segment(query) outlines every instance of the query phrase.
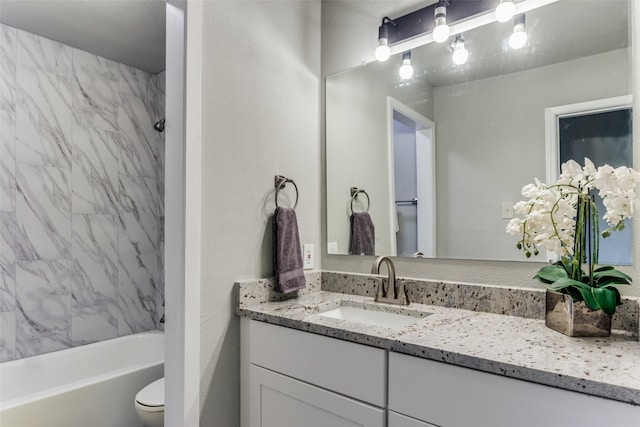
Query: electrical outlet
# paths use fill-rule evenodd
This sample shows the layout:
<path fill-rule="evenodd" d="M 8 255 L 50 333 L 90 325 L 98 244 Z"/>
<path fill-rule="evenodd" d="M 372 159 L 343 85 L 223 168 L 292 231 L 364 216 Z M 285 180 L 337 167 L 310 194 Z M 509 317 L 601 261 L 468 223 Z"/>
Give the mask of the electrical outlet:
<path fill-rule="evenodd" d="M 502 219 L 509 219 L 514 218 L 514 214 L 513 203 L 511 202 L 502 202 L 501 211 L 501 215 Z"/>
<path fill-rule="evenodd" d="M 327 247 L 328 254 L 337 254 L 338 252 L 338 242 L 329 242 L 328 245 L 328 249 Z"/>
<path fill-rule="evenodd" d="M 314 267 L 314 245 L 312 244 L 304 244 L 303 247 L 303 269 L 313 269 Z"/>

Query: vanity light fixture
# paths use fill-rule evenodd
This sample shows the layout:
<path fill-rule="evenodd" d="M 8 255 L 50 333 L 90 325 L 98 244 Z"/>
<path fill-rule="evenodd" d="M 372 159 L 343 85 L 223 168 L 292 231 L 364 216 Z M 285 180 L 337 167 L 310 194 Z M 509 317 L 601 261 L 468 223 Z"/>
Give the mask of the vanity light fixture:
<path fill-rule="evenodd" d="M 387 60 L 390 56 L 390 50 L 388 41 L 389 37 L 389 25 L 393 26 L 396 24 L 389 17 L 383 17 L 382 24 L 379 28 L 378 46 L 375 51 L 375 56 L 378 61 L 383 62 Z"/>
<path fill-rule="evenodd" d="M 447 0 L 440 0 L 434 10 L 435 26 L 433 33 L 433 40 L 439 43 L 444 43 L 449 37 L 451 33 L 451 30 L 446 21 L 447 9 L 448 4 Z"/>
<path fill-rule="evenodd" d="M 461 65 L 466 63 L 468 59 L 469 55 L 468 51 L 466 50 L 463 38 L 461 34 L 457 35 L 453 44 L 452 45 L 453 52 L 452 57 L 453 62 L 457 65 Z"/>
<path fill-rule="evenodd" d="M 512 33 L 509 39 L 509 45 L 514 49 L 519 49 L 523 47 L 527 43 L 528 37 L 525 31 L 525 17 L 524 13 L 519 15 L 514 18 L 514 28 Z"/>
<path fill-rule="evenodd" d="M 500 0 L 500 4 L 498 6 L 495 11 L 495 16 L 497 21 L 502 22 L 506 22 L 512 19 L 515 13 L 516 9 L 514 2 L 511 0 Z"/>
<path fill-rule="evenodd" d="M 375 56 L 380 60 L 387 59 L 389 54 L 399 54 L 436 41 L 443 42 L 447 40 L 450 35 L 460 34 L 495 21 L 496 8 L 499 4 L 516 3 L 516 13 L 521 14 L 558 1 L 558 0 L 489 0 L 429 0 L 430 5 L 401 16 L 392 18 L 384 17 L 378 32 L 378 47 L 376 51 L 381 51 Z"/>
<path fill-rule="evenodd" d="M 378 44 L 375 57 L 381 61 L 388 59 L 389 54 L 401 53 L 434 41 L 445 42 L 452 33 L 456 34 L 466 30 L 464 28 L 473 28 L 472 23 L 479 19 L 485 21 L 487 13 L 491 15 L 491 19 L 495 19 L 493 13 L 498 0 L 439 0 L 435 2 L 431 0 L 429 6 L 393 19 L 384 16 L 378 30 Z M 458 27 L 456 32 L 449 26 L 448 20 Z M 557 1 L 555 0 L 534 0 L 538 1 Z"/>
<path fill-rule="evenodd" d="M 411 64 L 411 51 L 407 51 L 402 54 L 402 64 L 399 69 L 399 73 L 400 77 L 404 79 L 408 79 L 412 77 L 414 72 L 413 66 Z"/>

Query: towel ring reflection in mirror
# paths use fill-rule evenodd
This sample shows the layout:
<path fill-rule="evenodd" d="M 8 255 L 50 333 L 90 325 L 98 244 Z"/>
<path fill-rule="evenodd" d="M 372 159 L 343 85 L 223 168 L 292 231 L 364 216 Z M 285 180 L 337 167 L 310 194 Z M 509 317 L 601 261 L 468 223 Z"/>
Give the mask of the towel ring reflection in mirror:
<path fill-rule="evenodd" d="M 296 196 L 295 201 L 293 208 L 295 210 L 297 206 L 298 202 L 299 195 L 297 186 L 295 182 L 291 179 L 285 177 L 281 175 L 275 175 L 274 182 L 276 190 L 275 199 L 275 204 L 278 208 L 278 192 L 285 187 L 288 182 L 292 183 L 295 189 Z"/>
<path fill-rule="evenodd" d="M 353 208 L 353 202 L 358 198 L 358 194 L 363 194 L 366 196 L 367 200 L 367 206 L 365 212 L 369 213 L 370 203 L 370 198 L 366 191 L 364 189 L 360 189 L 356 187 L 351 187 L 350 190 L 351 198 L 350 207 L 351 213 L 352 215 L 354 211 Z"/>

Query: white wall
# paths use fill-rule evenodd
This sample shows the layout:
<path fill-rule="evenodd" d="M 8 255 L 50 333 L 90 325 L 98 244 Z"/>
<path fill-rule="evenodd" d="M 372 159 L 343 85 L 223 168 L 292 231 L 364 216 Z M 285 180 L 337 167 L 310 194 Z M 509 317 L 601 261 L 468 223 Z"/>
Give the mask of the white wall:
<path fill-rule="evenodd" d="M 521 187 L 537 178 L 544 182 L 546 177 L 545 134 L 545 108 L 630 94 L 628 48 L 543 67 L 435 89 L 435 107 L 437 167 L 437 257 L 472 259 L 480 257 L 504 260 L 524 260 L 524 253 L 515 249 L 515 238 L 504 231 L 509 219 L 501 219 L 501 203 L 522 200 Z"/>
<path fill-rule="evenodd" d="M 199 425 L 199 397 L 200 371 L 199 367 L 200 315 L 199 307 L 200 295 L 200 180 L 201 82 L 201 48 L 202 38 L 201 3 L 192 1 L 187 4 L 186 0 L 170 0 L 167 4 L 166 14 L 167 60 L 167 93 L 165 135 L 166 141 L 165 232 L 166 244 L 165 251 L 166 265 L 165 274 L 166 284 L 165 373 L 165 426 L 170 427 L 195 427 Z"/>
<path fill-rule="evenodd" d="M 334 0 L 323 2 L 322 14 L 323 18 L 322 33 L 322 73 L 323 77 L 348 69 L 360 64 L 364 60 L 372 61 L 377 37 L 376 31 L 382 17 L 386 15 L 391 17 L 404 15 L 417 2 L 400 2 L 362 1 L 355 2 Z M 469 282 L 528 287 L 543 287 L 531 279 L 542 263 L 473 261 L 466 261 L 435 259 L 416 259 L 403 258 L 395 260 L 397 275 Z M 367 257 L 328 255 L 323 251 L 322 267 L 326 270 L 337 270 L 367 273 L 371 267 L 374 257 Z M 622 293 L 640 295 L 640 290 L 638 286 L 621 289 Z M 640 133 L 634 132 L 636 160 L 640 149 Z M 640 12 L 634 10 L 633 23 L 640 24 Z M 639 223 L 635 227 L 636 245 L 640 244 Z M 635 251 L 634 261 L 637 266 L 640 261 L 639 251 Z M 634 46 L 634 54 L 638 55 L 637 42 Z M 326 232 L 326 215 L 323 219 L 323 227 Z M 638 83 L 634 81 L 636 94 Z M 638 268 L 630 270 L 633 275 Z M 634 115 L 638 118 L 638 107 Z"/>
<path fill-rule="evenodd" d="M 325 158 L 332 171 L 327 177 L 327 216 L 328 242 L 338 242 L 338 254 L 349 254 L 350 228 L 349 216 L 350 200 L 349 188 L 355 186 L 365 189 L 371 200 L 370 214 L 375 227 L 375 254 L 391 254 L 392 227 L 395 230 L 395 221 L 391 217 L 389 206 L 393 203 L 389 190 L 388 135 L 389 122 L 387 100 L 388 95 L 399 100 L 419 113 L 429 118 L 433 118 L 433 88 L 427 83 L 421 83 L 418 91 L 417 84 L 401 85 L 399 76 L 395 73 L 396 79 L 389 79 L 390 68 L 397 68 L 393 64 L 374 62 L 347 72 L 332 76 L 326 82 L 326 138 L 329 143 Z M 366 197 L 362 206 L 354 202 L 354 210 L 360 211 L 366 208 Z"/>
<path fill-rule="evenodd" d="M 333 142 L 326 154 L 328 164 L 332 166 L 327 182 L 328 242 L 338 243 L 338 253 L 350 253 L 350 188 L 355 186 L 366 191 L 371 201 L 369 213 L 375 226 L 375 253 L 390 253 L 389 211 L 387 131 L 387 88 L 379 85 L 370 85 L 367 81 L 359 79 L 351 73 L 346 73 L 333 80 L 327 81 L 327 139 Z M 354 202 L 353 209 L 358 212 L 366 209 L 365 195 L 357 197 L 362 203 Z"/>
<path fill-rule="evenodd" d="M 281 174 L 296 180 L 300 195 L 297 213 L 301 243 L 313 243 L 316 249 L 315 264 L 319 268 L 320 234 L 320 92 L 320 1 L 202 1 L 202 231 L 202 255 L 200 307 L 201 426 L 239 426 L 239 322 L 234 313 L 233 282 L 240 279 L 272 276 L 272 235 L 270 219 L 274 209 L 274 174 Z M 293 190 L 289 184 L 284 192 L 293 200 Z M 287 198 L 282 194 L 279 204 L 287 206 Z"/>

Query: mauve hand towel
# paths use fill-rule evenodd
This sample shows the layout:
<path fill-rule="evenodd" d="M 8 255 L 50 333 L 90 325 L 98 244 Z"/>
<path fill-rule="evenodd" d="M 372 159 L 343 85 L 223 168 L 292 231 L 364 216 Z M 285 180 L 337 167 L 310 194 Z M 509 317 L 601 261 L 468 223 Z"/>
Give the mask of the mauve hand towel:
<path fill-rule="evenodd" d="M 283 293 L 287 294 L 304 288 L 306 284 L 303 269 L 303 264 L 302 255 L 300 247 L 297 219 L 294 209 L 277 207 L 274 214 L 273 221 L 274 247 L 274 264 L 276 283 L 278 290 Z"/>
<path fill-rule="evenodd" d="M 350 253 L 358 255 L 362 254 L 367 255 L 375 255 L 375 239 L 374 226 L 370 215 L 366 212 L 353 212 L 350 218 L 351 226 L 351 232 Z"/>

